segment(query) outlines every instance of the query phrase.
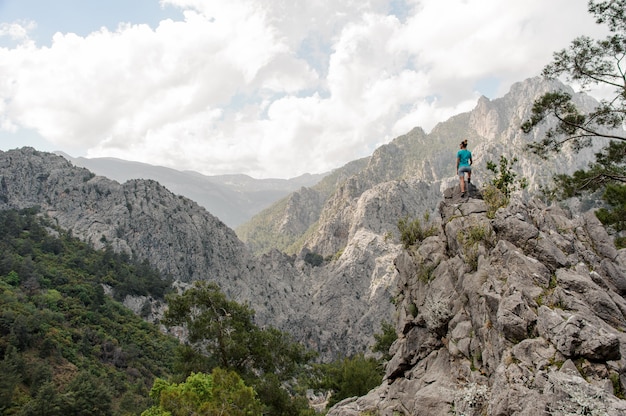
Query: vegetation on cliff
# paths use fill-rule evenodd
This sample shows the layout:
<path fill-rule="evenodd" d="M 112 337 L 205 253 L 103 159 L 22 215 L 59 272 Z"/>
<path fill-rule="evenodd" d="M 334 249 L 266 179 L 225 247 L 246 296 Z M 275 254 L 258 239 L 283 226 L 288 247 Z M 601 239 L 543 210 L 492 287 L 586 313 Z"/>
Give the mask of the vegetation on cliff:
<path fill-rule="evenodd" d="M 282 332 L 270 327 L 260 328 L 253 322 L 254 310 L 228 299 L 214 283 L 200 283 L 180 295 L 167 295 L 170 309 L 164 322 L 171 326 L 182 325 L 188 329 L 190 344 L 180 344 L 178 340 L 160 332 L 156 326 L 142 320 L 117 301 L 127 295 L 149 295 L 162 301 L 170 284 L 145 262 L 137 262 L 108 248 L 98 251 L 59 228 L 33 209 L 0 211 L 0 372 L 0 414 L 49 415 L 81 414 L 102 415 L 147 414 L 176 414 L 191 409 L 202 414 L 224 414 L 313 415 L 305 395 L 308 386 L 334 391 L 333 403 L 352 393 L 362 393 L 380 381 L 382 368 L 377 360 L 360 357 L 342 358 L 331 364 L 317 365 L 312 363 L 313 354 Z M 363 379 L 346 377 L 357 371 L 368 376 Z M 112 290 L 112 296 L 105 294 L 105 287 Z"/>
<path fill-rule="evenodd" d="M 544 157 L 557 152 L 568 146 L 577 151 L 596 142 L 607 143 L 587 169 L 580 169 L 571 174 L 556 175 L 553 193 L 559 199 L 598 191 L 607 205 L 598 218 L 616 234 L 615 243 L 618 248 L 626 247 L 624 213 L 626 209 L 626 136 L 623 131 L 626 120 L 626 74 L 623 67 L 626 56 L 626 0 L 590 1 L 588 9 L 598 24 L 604 24 L 610 33 L 606 38 L 598 40 L 583 36 L 576 38 L 568 48 L 555 53 L 553 61 L 543 69 L 543 76 L 548 79 L 564 78 L 579 85 L 584 89 L 595 86 L 609 89 L 613 91 L 608 98 L 602 99 L 592 111 L 584 111 L 575 105 L 571 94 L 563 91 L 551 91 L 538 98 L 533 105 L 531 117 L 520 126 L 524 132 L 529 133 L 547 120 L 557 121 L 552 128 L 548 129 L 542 139 L 530 144 L 530 149 Z"/>
<path fill-rule="evenodd" d="M 125 255 L 115 254 L 111 250 L 95 251 L 89 245 L 54 227 L 32 209 L 21 212 L 0 211 L 0 374 L 0 414 L 36 414 L 58 415 L 71 414 L 135 414 L 150 405 L 148 393 L 155 377 L 166 377 L 171 373 L 173 352 L 178 342 L 172 337 L 166 336 L 105 294 L 103 284 L 111 286 L 120 294 L 141 292 L 161 296 L 167 286 L 154 271 L 145 264 L 131 262 Z"/>

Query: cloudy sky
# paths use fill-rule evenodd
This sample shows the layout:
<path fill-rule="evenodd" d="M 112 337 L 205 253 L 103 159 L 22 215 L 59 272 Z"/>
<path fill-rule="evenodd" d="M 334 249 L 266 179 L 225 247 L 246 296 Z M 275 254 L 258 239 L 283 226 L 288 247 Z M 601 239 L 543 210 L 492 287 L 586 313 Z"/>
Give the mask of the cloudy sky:
<path fill-rule="evenodd" d="M 0 151 L 28 145 L 44 151 L 61 150 L 73 156 L 122 158 L 208 174 L 244 173 L 257 178 L 275 177 L 286 178 L 306 173 L 325 172 L 373 152 L 375 148 L 419 125 L 428 132 L 436 123 L 473 108 L 481 95 L 496 99 L 508 91 L 512 83 L 537 75 L 556 51 L 565 48 L 577 36 L 584 34 L 597 37 L 601 29 L 587 12 L 586 0 L 127 0 L 0 0 Z"/>

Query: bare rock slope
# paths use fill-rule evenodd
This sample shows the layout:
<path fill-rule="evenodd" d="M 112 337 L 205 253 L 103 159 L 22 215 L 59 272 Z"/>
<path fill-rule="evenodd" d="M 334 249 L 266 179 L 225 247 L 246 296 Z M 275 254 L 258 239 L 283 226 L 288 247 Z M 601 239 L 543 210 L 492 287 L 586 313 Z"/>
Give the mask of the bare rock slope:
<path fill-rule="evenodd" d="M 393 358 L 388 362 L 383 383 L 365 396 L 342 401 L 329 411 L 328 416 L 391 415 L 626 415 L 626 334 L 626 250 L 616 250 L 605 230 L 592 213 L 573 217 L 557 206 L 547 206 L 535 200 L 525 203 L 517 201 L 488 219 L 486 205 L 481 199 L 453 200 L 449 191 L 439 207 L 441 226 L 439 235 L 430 237 L 400 254 L 394 262 L 398 271 L 396 326 L 399 337 L 392 347 Z"/>

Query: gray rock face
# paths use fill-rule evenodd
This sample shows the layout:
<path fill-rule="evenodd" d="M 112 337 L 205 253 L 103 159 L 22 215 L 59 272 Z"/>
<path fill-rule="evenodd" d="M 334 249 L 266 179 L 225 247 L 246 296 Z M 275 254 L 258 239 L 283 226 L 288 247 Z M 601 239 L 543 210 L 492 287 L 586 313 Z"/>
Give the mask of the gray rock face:
<path fill-rule="evenodd" d="M 392 261 L 400 250 L 396 239 L 384 235 L 393 231 L 395 213 L 404 215 L 419 208 L 420 197 L 412 192 L 412 183 L 389 183 L 365 193 L 354 201 L 355 209 L 350 218 L 356 225 L 346 231 L 350 241 L 335 251 L 336 256 L 319 267 L 313 267 L 300 258 L 273 251 L 255 258 L 231 229 L 194 202 L 173 194 L 152 180 L 135 180 L 121 184 L 72 165 L 62 157 L 25 148 L 0 153 L 0 209 L 38 207 L 61 227 L 98 248 L 110 245 L 139 259 L 146 259 L 163 273 L 182 283 L 204 280 L 215 281 L 230 298 L 247 303 L 255 310 L 257 322 L 262 325 L 270 324 L 293 335 L 328 359 L 346 353 L 365 351 L 383 319 L 390 321 L 393 313 L 390 290 L 397 275 Z M 137 311 L 142 310 L 147 299 L 128 299 L 127 304 Z M 153 304 L 153 311 L 162 309 Z"/>
<path fill-rule="evenodd" d="M 106 178 L 97 176 L 85 169 L 75 167 L 61 157 L 26 148 L 21 150 L 0 153 L 0 208 L 21 208 L 37 205 L 62 228 L 70 230 L 77 236 L 93 243 L 96 249 L 110 243 L 114 248 L 152 261 L 155 266 L 164 273 L 183 281 L 213 279 L 217 276 L 222 276 L 228 280 L 234 280 L 244 272 L 247 258 L 241 256 L 244 247 L 231 230 L 192 201 L 173 194 L 156 182 L 148 180 L 130 181 L 122 185 Z"/>
<path fill-rule="evenodd" d="M 71 231 L 73 235 L 91 243 L 97 248 L 110 244 L 114 249 L 125 252 L 139 259 L 146 259 L 163 273 L 180 282 L 191 282 L 197 280 L 209 280 L 217 282 L 228 296 L 241 302 L 249 302 L 256 311 L 260 323 L 273 322 L 275 313 L 291 314 L 290 303 L 284 301 L 298 274 L 290 273 L 289 260 L 283 256 L 274 257 L 267 267 L 261 267 L 259 261 L 253 257 L 232 230 L 193 201 L 173 194 L 156 182 L 149 180 L 135 180 L 121 184 L 72 165 L 62 157 L 28 148 L 0 153 L 0 209 L 40 206 L 42 214 L 49 216 L 61 227 Z M 275 299 L 278 305 L 270 304 L 269 299 Z"/>
<path fill-rule="evenodd" d="M 323 193 L 317 185 L 312 190 L 304 188 L 276 205 L 276 211 L 266 210 L 265 221 L 256 223 L 265 242 L 268 233 L 301 245 L 300 259 L 309 252 L 332 260 L 319 267 L 300 270 L 307 276 L 296 279 L 304 282 L 313 299 L 302 292 L 300 296 L 308 307 L 286 299 L 291 306 L 302 311 L 294 314 L 300 320 L 285 327 L 322 350 L 345 354 L 365 350 L 373 341 L 373 334 L 379 330 L 381 321 L 394 319 L 393 308 L 388 299 L 395 299 L 396 278 L 393 269 L 393 259 L 399 251 L 397 222 L 402 217 L 419 218 L 428 213 L 433 218 L 443 194 L 449 203 L 446 208 L 455 219 L 446 223 L 447 243 L 452 250 L 459 246 L 457 232 L 462 230 L 465 216 L 471 216 L 480 225 L 485 222 L 484 214 L 487 208 L 479 198 L 480 189 L 488 180 L 486 166 L 487 160 L 497 161 L 501 155 L 520 158 L 515 170 L 529 179 L 531 191 L 554 175 L 586 166 L 596 149 L 588 149 L 575 157 L 566 150 L 546 163 L 524 151 L 526 143 L 539 137 L 524 135 L 519 127 L 522 121 L 529 116 L 534 98 L 556 85 L 537 79 L 531 79 L 514 85 L 508 94 L 497 100 L 481 99 L 474 110 L 454 117 L 438 125 L 428 134 L 418 127 L 379 148 L 368 159 L 349 164 L 325 178 Z M 551 239 L 545 238 L 534 223 L 528 222 L 523 211 L 511 211 L 489 225 L 488 230 L 515 233 L 514 237 L 547 268 L 548 274 L 542 278 L 549 283 L 549 271 L 570 263 L 575 241 L 559 235 L 562 224 L 549 230 Z M 458 183 L 454 167 L 456 150 L 462 137 L 468 138 L 475 158 L 473 180 L 468 197 L 462 200 L 450 186 Z M 463 251 L 463 260 L 477 262 L 486 249 L 480 246 Z M 512 327 L 513 315 L 502 312 L 499 324 L 515 332 L 522 329 Z M 610 284 L 624 286 L 618 272 L 611 272 L 616 281 Z M 611 262 L 601 267 L 611 268 Z M 581 103 L 587 98 L 580 96 Z"/>
<path fill-rule="evenodd" d="M 62 158 L 29 149 L 0 153 L 0 208 L 40 205 L 44 212 L 75 235 L 100 247 L 107 244 L 150 262 L 181 283 L 200 279 L 216 281 L 232 299 L 248 303 L 256 312 L 257 321 L 293 333 L 298 339 L 320 352 L 324 359 L 368 350 L 382 321 L 395 321 L 397 313 L 404 318 L 408 312 L 394 310 L 405 284 L 415 286 L 415 279 L 401 278 L 398 270 L 412 270 L 417 281 L 430 281 L 437 272 L 437 282 L 450 297 L 437 302 L 424 291 L 411 309 L 419 307 L 419 313 L 405 322 L 407 335 L 414 321 L 439 335 L 460 325 L 449 354 L 477 355 L 475 338 L 462 333 L 471 322 L 471 333 L 477 333 L 471 317 L 445 314 L 463 304 L 455 290 L 461 284 L 471 293 L 482 293 L 480 307 L 489 312 L 490 325 L 502 332 L 509 343 L 520 339 L 524 332 L 536 333 L 539 319 L 536 308 L 523 303 L 542 294 L 537 287 L 518 285 L 518 295 L 494 281 L 492 289 L 482 292 L 481 279 L 458 281 L 461 270 L 479 270 L 487 276 L 493 272 L 484 265 L 488 252 L 506 266 L 508 282 L 529 280 L 525 270 L 532 270 L 531 279 L 547 289 L 556 280 L 570 280 L 542 295 L 555 303 L 580 286 L 575 276 L 590 276 L 595 286 L 586 292 L 588 309 L 603 319 L 617 311 L 626 311 L 620 297 L 626 292 L 626 273 L 619 265 L 626 261 L 626 255 L 612 248 L 601 225 L 591 214 L 582 222 L 572 221 L 559 208 L 519 205 L 497 213 L 495 220 L 485 218 L 486 206 L 479 196 L 487 160 L 497 160 L 500 155 L 520 155 L 521 174 L 529 178 L 532 188 L 553 174 L 585 166 L 593 149 L 574 158 L 566 151 L 547 163 L 522 155 L 525 144 L 534 138 L 522 135 L 518 123 L 528 115 L 533 98 L 551 86 L 535 79 L 514 85 L 508 95 L 496 100 L 481 99 L 473 112 L 458 115 L 435 127 L 429 134 L 418 128 L 377 149 L 370 158 L 355 161 L 325 177 L 314 189 L 305 188 L 285 199 L 271 225 L 278 235 L 301 240 L 304 251 L 290 257 L 274 250 L 255 258 L 228 227 L 193 201 L 177 196 L 153 181 L 137 180 L 120 184 L 75 167 Z M 440 238 L 427 238 L 412 257 L 406 257 L 399 240 L 397 224 L 400 217 L 421 218 L 429 213 L 434 224 L 442 230 Z M 468 137 L 475 157 L 474 186 L 463 200 L 457 190 L 444 190 L 458 181 L 454 176 L 454 154 L 461 137 Z M 315 268 L 305 261 L 305 253 L 316 253 L 327 260 Z M 475 230 L 483 230 L 486 236 L 482 245 L 470 242 Z M 406 348 L 414 358 L 422 356 L 430 341 L 417 348 Z M 402 263 L 417 263 L 420 268 L 399 268 Z M 584 346 L 600 355 L 605 347 Z M 583 301 L 570 300 L 572 306 L 581 307 Z M 443 192 L 446 203 L 437 211 Z M 564 274 L 558 270 L 574 270 L 576 274 Z M 490 351 L 480 352 L 487 359 Z"/>
<path fill-rule="evenodd" d="M 626 268 L 623 253 L 605 243 L 611 240 L 592 215 L 572 216 L 555 206 L 549 207 L 535 200 L 524 202 L 517 200 L 497 212 L 494 219 L 487 218 L 483 201 L 471 198 L 462 204 L 450 198 L 441 202 L 439 212 L 442 227 L 440 233 L 400 253 L 395 262 L 398 272 L 398 304 L 396 328 L 399 337 L 392 347 L 393 358 L 387 363 L 385 378 L 380 386 L 362 397 L 345 400 L 329 411 L 328 416 L 385 415 L 558 415 L 581 414 L 626 415 L 626 401 L 617 397 L 626 387 L 623 375 L 626 371 L 626 301 L 621 294 L 621 279 Z M 422 269 L 436 265 L 429 279 L 420 278 Z"/>

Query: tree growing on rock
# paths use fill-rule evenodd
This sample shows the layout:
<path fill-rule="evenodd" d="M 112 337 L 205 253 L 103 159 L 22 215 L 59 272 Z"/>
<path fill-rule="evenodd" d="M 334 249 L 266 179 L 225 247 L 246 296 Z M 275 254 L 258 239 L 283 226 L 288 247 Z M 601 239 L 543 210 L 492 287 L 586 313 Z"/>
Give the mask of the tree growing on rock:
<path fill-rule="evenodd" d="M 510 160 L 501 155 L 498 165 L 492 161 L 487 161 L 487 170 L 491 172 L 491 178 L 483 190 L 483 197 L 489 209 L 487 214 L 489 218 L 493 218 L 497 209 L 507 206 L 510 200 L 511 193 L 519 189 L 524 189 L 528 186 L 528 182 L 526 178 L 517 178 L 518 174 L 512 169 L 513 165 L 517 162 L 517 157 Z"/>
<path fill-rule="evenodd" d="M 555 126 L 549 129 L 541 140 L 531 143 L 528 147 L 538 155 L 546 157 L 551 153 L 560 151 L 566 144 L 576 151 L 599 140 L 608 140 L 608 144 L 596 156 L 595 162 L 590 164 L 588 169 L 579 170 L 570 175 L 560 175 L 555 178 L 555 194 L 559 199 L 596 191 L 604 192 L 603 198 L 612 210 L 623 212 L 626 206 L 626 137 L 624 130 L 626 119 L 626 0 L 591 1 L 587 7 L 598 23 L 606 25 L 610 33 L 605 39 L 597 40 L 584 36 L 576 38 L 567 49 L 555 53 L 553 61 L 543 69 L 542 75 L 547 79 L 565 78 L 566 81 L 576 83 L 584 89 L 592 87 L 607 87 L 613 91 L 610 97 L 601 100 L 594 110 L 586 113 L 577 107 L 569 93 L 562 91 L 551 91 L 536 100 L 533 106 L 531 118 L 522 124 L 522 130 L 528 133 L 548 119 L 556 120 Z M 613 221 L 614 215 L 605 215 L 599 219 L 619 233 L 625 230 L 623 223 Z M 621 240 L 616 240 L 618 247 Z M 605 192 L 610 190 L 610 196 Z"/>

